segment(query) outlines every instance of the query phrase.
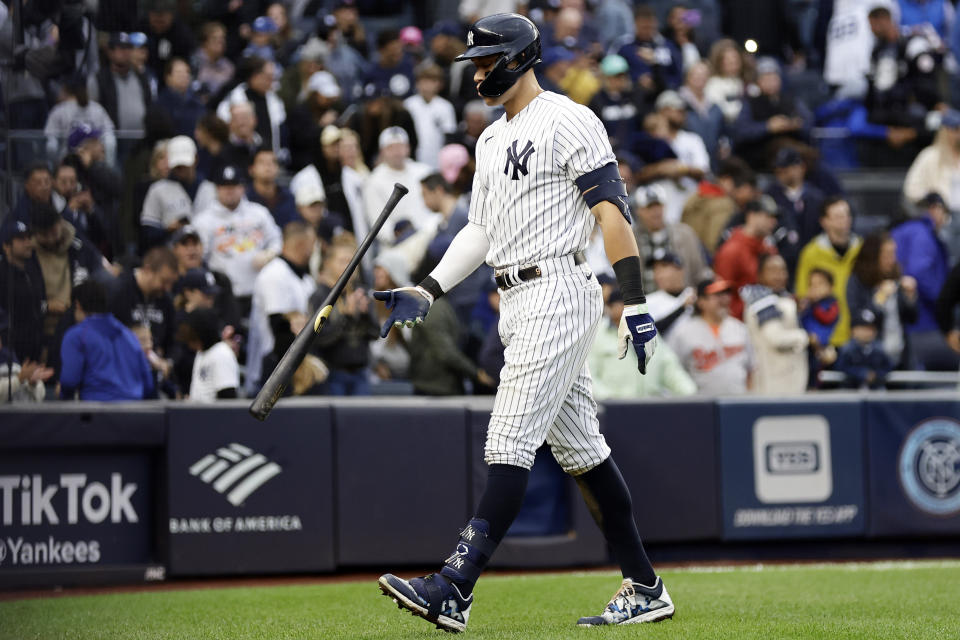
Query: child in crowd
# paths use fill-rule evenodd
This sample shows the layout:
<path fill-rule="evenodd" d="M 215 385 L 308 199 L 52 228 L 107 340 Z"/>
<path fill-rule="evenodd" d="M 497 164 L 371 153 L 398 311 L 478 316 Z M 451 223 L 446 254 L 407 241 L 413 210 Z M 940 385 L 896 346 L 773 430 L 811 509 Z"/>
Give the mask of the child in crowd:
<path fill-rule="evenodd" d="M 847 378 L 845 386 L 852 388 L 865 388 L 876 389 L 885 388 L 885 377 L 894 366 L 883 349 L 882 343 L 877 340 L 878 329 L 876 313 L 865 307 L 851 319 L 851 340 L 839 350 L 836 368 L 846 374 Z"/>
<path fill-rule="evenodd" d="M 189 388 L 189 398 L 194 401 L 209 402 L 226 398 L 236 398 L 239 385 L 239 367 L 236 355 L 232 347 L 222 340 L 219 319 L 215 310 L 211 308 L 198 307 L 185 315 L 178 329 L 178 339 L 196 353 Z"/>
<path fill-rule="evenodd" d="M 801 315 L 801 323 L 803 328 L 816 339 L 814 344 L 818 346 L 825 346 L 830 344 L 831 337 L 839 317 L 839 307 L 837 299 L 833 291 L 834 279 L 831 273 L 823 269 L 814 269 L 809 273 L 808 286 L 808 291 L 804 310 Z"/>

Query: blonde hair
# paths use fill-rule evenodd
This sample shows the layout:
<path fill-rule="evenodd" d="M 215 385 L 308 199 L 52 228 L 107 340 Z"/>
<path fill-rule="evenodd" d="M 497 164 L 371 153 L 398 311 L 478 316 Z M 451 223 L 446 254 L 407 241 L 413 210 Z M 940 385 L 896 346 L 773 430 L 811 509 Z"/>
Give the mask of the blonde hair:
<path fill-rule="evenodd" d="M 734 40 L 728 38 L 724 38 L 717 41 L 711 46 L 708 58 L 711 75 L 722 77 L 723 59 L 727 51 L 731 50 L 739 57 L 741 65 L 739 78 L 746 83 L 750 78 L 752 66 L 749 59 Z"/>
<path fill-rule="evenodd" d="M 160 161 L 166 157 L 168 140 L 161 140 L 155 144 L 151 153 L 149 164 L 149 175 L 154 180 L 165 179 L 168 175 L 170 170 L 163 171 L 160 167 Z"/>
<path fill-rule="evenodd" d="M 348 138 L 356 144 L 358 160 L 356 170 L 363 175 L 369 174 L 370 170 L 364 162 L 362 145 L 359 134 L 353 130 L 348 128 L 340 128 L 340 135 L 341 145 L 343 140 Z"/>

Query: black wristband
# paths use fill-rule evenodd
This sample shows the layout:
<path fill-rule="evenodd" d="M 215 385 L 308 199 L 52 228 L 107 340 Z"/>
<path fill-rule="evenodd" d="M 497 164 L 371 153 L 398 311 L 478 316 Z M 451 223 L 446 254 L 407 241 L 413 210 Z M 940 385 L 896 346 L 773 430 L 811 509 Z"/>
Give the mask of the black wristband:
<path fill-rule="evenodd" d="M 624 304 L 630 305 L 635 304 L 642 304 L 646 302 L 642 282 L 642 270 L 639 256 L 629 256 L 618 261 L 612 265 L 619 285 Z"/>
<path fill-rule="evenodd" d="M 429 293 L 433 297 L 434 301 L 440 298 L 445 293 L 437 281 L 428 275 L 420 282 L 418 286 L 421 287 Z"/>

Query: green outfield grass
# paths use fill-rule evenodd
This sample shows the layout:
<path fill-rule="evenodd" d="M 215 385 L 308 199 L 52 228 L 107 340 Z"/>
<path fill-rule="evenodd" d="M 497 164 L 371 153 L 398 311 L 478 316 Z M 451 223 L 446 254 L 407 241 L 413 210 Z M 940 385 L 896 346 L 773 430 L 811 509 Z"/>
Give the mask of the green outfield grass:
<path fill-rule="evenodd" d="M 778 638 L 831 639 L 863 638 L 960 639 L 960 562 L 919 562 L 842 565 L 751 567 L 731 569 L 666 571 L 663 575 L 678 609 L 675 619 L 654 624 L 597 629 L 575 627 L 578 616 L 597 614 L 619 585 L 619 576 L 608 572 L 485 577 L 480 583 L 465 638 L 487 639 L 618 638 L 774 639 Z M 366 582 L 300 586 L 214 589 L 50 598 L 0 603 L 0 638 L 5 639 L 216 639 L 388 639 L 448 637 L 423 620 L 402 612 L 378 591 L 374 579 Z"/>

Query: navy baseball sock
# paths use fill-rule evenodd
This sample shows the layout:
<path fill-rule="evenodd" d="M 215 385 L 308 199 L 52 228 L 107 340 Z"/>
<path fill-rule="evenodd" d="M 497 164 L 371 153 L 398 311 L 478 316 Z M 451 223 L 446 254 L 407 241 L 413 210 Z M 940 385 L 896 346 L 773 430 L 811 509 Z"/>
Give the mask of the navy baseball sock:
<path fill-rule="evenodd" d="M 624 577 L 628 577 L 643 585 L 656 585 L 656 575 L 643 547 L 635 522 L 631 497 L 627 486 L 616 464 L 610 456 L 602 464 L 575 478 L 591 513 L 613 550 L 614 556 L 619 563 Z"/>
<path fill-rule="evenodd" d="M 446 560 L 440 573 L 456 585 L 464 597 L 468 597 L 481 573 L 519 511 L 525 494 L 529 470 L 509 465 L 490 465 L 488 473 L 488 483 L 475 516 L 461 532 L 456 549 Z"/>

